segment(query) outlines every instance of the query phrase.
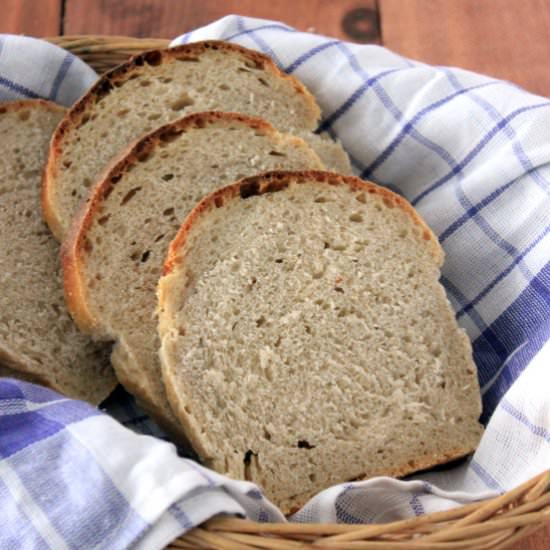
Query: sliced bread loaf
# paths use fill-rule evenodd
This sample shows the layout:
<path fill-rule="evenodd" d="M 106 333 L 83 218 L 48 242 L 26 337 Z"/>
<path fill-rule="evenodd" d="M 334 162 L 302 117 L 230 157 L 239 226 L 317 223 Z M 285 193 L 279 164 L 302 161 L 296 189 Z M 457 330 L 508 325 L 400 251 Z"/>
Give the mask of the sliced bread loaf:
<path fill-rule="evenodd" d="M 311 133 L 318 121 L 320 111 L 313 97 L 299 81 L 279 70 L 269 58 L 259 53 L 228 43 L 212 41 L 190 44 L 162 51 L 151 51 L 138 56 L 101 77 L 85 96 L 70 109 L 53 137 L 44 177 L 42 202 L 45 218 L 55 236 L 60 240 L 64 238 L 79 203 L 96 181 L 98 174 L 113 157 L 144 133 L 189 113 L 212 110 L 240 112 L 264 118 L 283 131 L 298 129 L 308 131 L 308 139 L 313 146 L 317 145 L 329 162 L 324 165 L 338 171 L 350 171 L 349 161 L 340 146 Z"/>
<path fill-rule="evenodd" d="M 458 326 L 438 277 L 444 254 L 430 229 L 404 199 L 373 184 L 324 172 L 276 173 L 248 178 L 208 196 L 190 213 L 170 247 L 159 287 L 159 325 L 162 366 L 168 397 L 192 444 L 206 465 L 235 477 L 256 481 L 273 501 L 288 513 L 325 487 L 348 480 L 379 475 L 398 476 L 464 455 L 476 447 L 480 436 L 480 393 L 468 338 Z"/>
<path fill-rule="evenodd" d="M 279 133 L 263 120 L 230 113 L 198 113 L 162 127 L 140 141 L 119 161 L 96 189 L 78 223 L 63 246 L 65 289 L 68 306 L 78 325 L 97 339 L 116 339 L 112 359 L 118 378 L 125 387 L 141 399 L 156 416 L 168 420 L 171 414 L 162 384 L 158 351 L 159 345 L 156 316 L 156 289 L 167 247 L 186 215 L 201 198 L 217 188 L 244 176 L 279 167 L 294 169 L 322 166 L 319 159 L 301 139 Z"/>
<path fill-rule="evenodd" d="M 105 351 L 79 331 L 72 321 L 65 307 L 57 244 L 42 219 L 40 207 L 40 178 L 51 134 L 64 113 L 64 109 L 45 101 L 32 100 L 0 104 L 0 135 L 8 136 L 0 162 L 0 274 L 0 362 L 11 369 L 11 374 L 27 380 L 39 381 L 69 396 L 99 403 L 115 388 L 116 380 Z"/>

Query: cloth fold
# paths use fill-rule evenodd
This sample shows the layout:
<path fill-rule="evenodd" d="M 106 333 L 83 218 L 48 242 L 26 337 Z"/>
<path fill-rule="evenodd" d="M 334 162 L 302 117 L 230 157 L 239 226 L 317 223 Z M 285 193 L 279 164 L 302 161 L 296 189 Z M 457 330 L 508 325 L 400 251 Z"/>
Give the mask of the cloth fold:
<path fill-rule="evenodd" d="M 381 478 L 339 485 L 321 492 L 289 520 L 309 522 L 385 522 L 446 509 L 502 493 L 550 467 L 550 157 L 547 138 L 550 127 L 550 101 L 502 81 L 455 68 L 435 67 L 409 60 L 378 46 L 362 46 L 297 31 L 281 23 L 230 16 L 174 39 L 173 45 L 204 39 L 226 39 L 269 54 L 281 68 L 301 79 L 316 96 L 324 114 L 319 129 L 339 138 L 351 156 L 357 174 L 387 186 L 410 200 L 438 235 L 447 255 L 441 278 L 459 320 L 472 341 L 482 389 L 486 430 L 476 454 L 460 465 L 411 477 L 407 482 Z M 251 482 L 230 480 L 178 455 L 175 448 L 124 392 L 118 391 L 105 405 L 108 414 L 34 385 L 0 378 L 0 548 L 161 548 L 174 538 L 220 512 L 261 521 L 287 521 Z M 0 101 L 38 96 L 70 106 L 97 77 L 90 67 L 61 49 L 35 39 L 0 34 Z"/>

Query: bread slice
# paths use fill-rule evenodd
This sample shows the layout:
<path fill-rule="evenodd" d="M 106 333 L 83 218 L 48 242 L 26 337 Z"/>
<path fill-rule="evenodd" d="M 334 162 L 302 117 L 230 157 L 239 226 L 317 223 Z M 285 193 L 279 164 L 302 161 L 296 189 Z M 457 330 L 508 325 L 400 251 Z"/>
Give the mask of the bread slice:
<path fill-rule="evenodd" d="M 95 404 L 106 398 L 116 385 L 116 379 L 103 348 L 93 343 L 88 336 L 82 335 L 72 321 L 65 307 L 57 244 L 42 219 L 40 207 L 40 180 L 51 134 L 64 113 L 64 109 L 40 99 L 0 104 L 0 135 L 7 136 L 0 161 L 0 275 L 1 284 L 0 303 L 0 362 L 11 369 L 11 374 L 26 380 L 38 381 L 71 397 L 83 399 Z"/>
<path fill-rule="evenodd" d="M 48 225 L 59 240 L 63 239 L 79 203 L 96 181 L 98 174 L 113 157 L 144 133 L 189 113 L 212 110 L 240 112 L 264 118 L 281 131 L 302 130 L 312 145 L 316 144 L 329 161 L 326 165 L 338 171 L 350 171 L 349 160 L 339 145 L 310 133 L 316 126 L 320 112 L 314 98 L 300 82 L 280 71 L 268 57 L 236 45 L 217 41 L 190 44 L 166 50 L 147 52 L 105 74 L 73 108 L 69 110 L 53 137 L 43 182 L 43 210 Z"/>
<path fill-rule="evenodd" d="M 462 456 L 475 448 L 480 437 L 480 393 L 469 340 L 458 326 L 438 277 L 443 253 L 434 235 L 406 200 L 372 183 L 324 172 L 277 172 L 243 180 L 207 196 L 190 214 L 170 246 L 159 288 L 159 327 L 163 373 L 169 399 L 199 456 L 213 469 L 258 483 L 272 500 L 287 512 L 303 504 L 310 497 L 331 484 L 378 475 L 399 476 Z"/>
<path fill-rule="evenodd" d="M 63 247 L 63 257 L 66 297 L 69 308 L 78 325 L 97 339 L 116 340 L 111 361 L 122 384 L 144 402 L 155 415 L 168 422 L 171 414 L 162 384 L 158 351 L 159 345 L 156 316 L 156 289 L 167 247 L 187 214 L 200 199 L 217 188 L 244 176 L 279 167 L 294 169 L 322 166 L 318 157 L 301 139 L 279 133 L 264 121 L 237 114 L 213 112 L 195 114 L 160 128 L 139 142 L 119 161 L 96 189 L 84 213 Z"/>

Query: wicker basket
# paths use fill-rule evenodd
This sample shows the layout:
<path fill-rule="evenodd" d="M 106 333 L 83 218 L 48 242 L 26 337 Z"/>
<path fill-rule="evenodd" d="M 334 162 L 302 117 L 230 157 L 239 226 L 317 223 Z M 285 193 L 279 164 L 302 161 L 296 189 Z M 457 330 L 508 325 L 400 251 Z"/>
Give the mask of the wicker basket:
<path fill-rule="evenodd" d="M 537 530 L 550 520 L 550 469 L 520 486 L 496 498 L 447 511 L 390 523 L 369 525 L 319 524 L 268 524 L 230 518 L 214 518 L 171 543 L 168 549 L 207 548 L 234 549 L 266 549 L 289 550 L 299 548 L 387 550 L 469 550 L 502 549 Z M 46 39 L 78 55 L 98 72 L 103 72 L 127 60 L 129 56 L 150 49 L 166 47 L 170 41 L 165 39 L 141 39 L 113 36 L 61 36 Z"/>

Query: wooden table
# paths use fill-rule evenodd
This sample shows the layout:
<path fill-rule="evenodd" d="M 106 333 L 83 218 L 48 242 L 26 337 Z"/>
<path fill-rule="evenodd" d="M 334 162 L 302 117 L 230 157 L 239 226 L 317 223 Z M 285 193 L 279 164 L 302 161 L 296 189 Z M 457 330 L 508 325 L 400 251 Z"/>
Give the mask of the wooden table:
<path fill-rule="evenodd" d="M 170 38 L 230 13 L 281 20 L 297 28 L 359 42 L 382 44 L 404 55 L 433 64 L 460 66 L 514 82 L 532 92 L 550 97 L 550 0 L 368 0 L 271 0 L 267 2 L 256 0 L 118 0 L 1 0 L 0 33 L 22 33 L 38 37 L 65 34 L 96 34 Z M 550 546 L 550 525 L 514 546 L 510 550 L 548 550 Z"/>

